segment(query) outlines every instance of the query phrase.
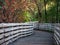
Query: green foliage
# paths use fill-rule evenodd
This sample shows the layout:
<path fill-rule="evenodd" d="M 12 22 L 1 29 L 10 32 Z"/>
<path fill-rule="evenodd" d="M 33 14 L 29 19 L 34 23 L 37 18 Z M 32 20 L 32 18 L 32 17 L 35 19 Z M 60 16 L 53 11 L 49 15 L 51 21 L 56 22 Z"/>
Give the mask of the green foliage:
<path fill-rule="evenodd" d="M 25 18 L 24 22 L 25 21 L 26 22 L 31 21 L 31 14 L 27 11 L 26 10 L 23 14 Z"/>
<path fill-rule="evenodd" d="M 8 10 L 6 12 L 9 12 L 8 14 L 9 15 L 9 13 L 12 15 L 14 13 L 14 15 L 13 16 L 15 16 L 16 19 L 17 21 L 16 22 L 19 22 L 20 21 L 20 22 L 28 22 L 28 21 L 40 21 L 40 22 L 46 22 L 46 23 L 54 23 L 54 22 L 58 22 L 59 21 L 60 22 L 60 11 L 58 11 L 58 14 L 57 14 L 57 2 L 58 2 L 58 0 L 45 0 L 45 3 L 44 0 L 19 0 L 18 1 L 16 0 L 13 2 L 13 0 L 11 0 L 13 3 L 10 5 L 10 3 L 8 2 L 6 3 L 5 0 L 0 0 L 0 2 L 2 2 L 2 4 L 0 4 L 0 9 L 2 9 L 2 4 L 3 4 L 3 8 L 5 6 L 6 9 Z M 8 20 L 9 21 L 10 19 L 14 19 L 11 16 L 9 16 L 9 20 Z M 11 12 L 9 12 L 9 8 Z M 8 6 L 9 4 L 10 6 Z M 58 10 L 60 10 L 59 8 Z M 60 4 L 59 7 L 60 7 Z M 45 11 L 47 11 L 45 12 Z M 11 13 L 12 12 L 12 14 Z M 40 13 L 42 13 L 40 14 Z M 47 13 L 45 14 L 45 13 Z M 7 0 L 6 1 L 7 1 Z M 10 0 L 9 0 L 10 1 Z M 20 1 L 20 2 L 19 2 Z M 1 11 L 2 12 L 2 11 Z M 10 18 L 11 17 L 11 18 Z M 18 18 L 17 18 L 18 17 Z"/>
<path fill-rule="evenodd" d="M 46 7 L 45 9 L 45 5 L 44 4 L 41 12 L 42 14 L 42 21 L 48 23 L 55 23 L 57 20 L 58 22 L 57 17 L 60 21 L 60 12 L 58 15 L 57 12 L 57 4 L 56 0 L 50 0 L 46 1 Z M 45 10 L 46 10 L 46 14 L 45 15 Z"/>
<path fill-rule="evenodd" d="M 44 0 L 37 0 L 36 4 L 37 2 L 37 7 L 38 5 L 40 10 L 41 8 L 40 12 L 41 11 L 41 18 L 39 14 L 38 15 L 39 12 L 37 11 L 38 9 L 34 11 L 32 12 L 34 13 L 29 12 L 28 14 L 26 11 L 25 15 L 26 19 L 25 17 L 25 21 L 35 21 L 39 20 L 41 22 L 51 23 L 55 23 L 55 22 L 59 20 L 60 22 L 60 14 L 59 12 L 57 16 L 57 4 L 56 0 L 45 0 L 46 2 L 45 1 L 46 5 L 46 13 L 48 14 L 45 14 L 45 9 Z M 58 20 L 57 19 L 58 17 Z"/>

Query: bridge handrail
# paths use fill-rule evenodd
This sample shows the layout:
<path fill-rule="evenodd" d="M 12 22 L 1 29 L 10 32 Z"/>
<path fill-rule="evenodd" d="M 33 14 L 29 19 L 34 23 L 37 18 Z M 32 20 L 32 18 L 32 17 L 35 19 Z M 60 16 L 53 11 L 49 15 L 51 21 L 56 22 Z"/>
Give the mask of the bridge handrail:
<path fill-rule="evenodd" d="M 56 42 L 57 45 L 60 45 L 60 24 L 55 24 L 54 36 L 54 38 Z"/>
<path fill-rule="evenodd" d="M 0 26 L 0 45 L 7 45 L 12 42 L 18 39 L 18 38 L 30 35 L 33 33 L 33 24 L 29 22 L 25 23 L 1 23 Z"/>

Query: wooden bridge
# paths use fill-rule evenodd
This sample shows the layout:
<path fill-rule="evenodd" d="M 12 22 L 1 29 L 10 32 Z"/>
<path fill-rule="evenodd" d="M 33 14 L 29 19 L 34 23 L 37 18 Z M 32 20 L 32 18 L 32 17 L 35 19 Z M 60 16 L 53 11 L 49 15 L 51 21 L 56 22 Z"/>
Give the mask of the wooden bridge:
<path fill-rule="evenodd" d="M 30 36 L 22 38 L 20 38 L 14 42 L 9 44 L 10 45 L 54 45 L 53 37 L 53 33 L 46 32 L 42 31 L 35 31 L 34 34 L 33 34 Z"/>
<path fill-rule="evenodd" d="M 53 25 L 48 24 L 48 25 L 44 24 L 45 26 L 44 27 L 40 24 L 42 27 L 40 28 L 40 26 L 39 26 L 39 30 L 37 30 L 36 28 L 38 28 L 37 24 L 38 25 L 38 23 L 28 22 L 27 23 L 2 23 L 0 24 L 0 45 L 60 45 L 60 24 L 53 24 Z M 51 29 L 49 29 L 49 26 Z M 36 30 L 33 30 L 33 29 L 36 29 Z M 46 26 L 47 28 L 45 28 Z M 52 29 L 53 31 L 51 31 Z M 51 27 L 50 26 L 51 26 Z M 53 28 L 52 27 L 53 27 Z M 44 30 L 43 30 L 44 29 Z"/>

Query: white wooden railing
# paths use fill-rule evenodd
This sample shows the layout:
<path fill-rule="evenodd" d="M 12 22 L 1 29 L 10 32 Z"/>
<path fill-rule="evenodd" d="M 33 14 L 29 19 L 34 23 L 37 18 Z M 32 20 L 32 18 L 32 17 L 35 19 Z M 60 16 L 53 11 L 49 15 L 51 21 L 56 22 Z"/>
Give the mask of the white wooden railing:
<path fill-rule="evenodd" d="M 54 36 L 54 38 L 56 42 L 55 44 L 58 45 L 60 45 L 60 24 L 55 24 Z"/>
<path fill-rule="evenodd" d="M 34 22 L 29 22 L 33 24 L 33 28 L 36 29 L 40 28 L 39 27 L 38 25 L 39 25 L 38 21 L 32 21 Z"/>
<path fill-rule="evenodd" d="M 0 45 L 7 45 L 12 42 L 18 39 L 18 38 L 30 35 L 33 33 L 33 23 L 28 23 L 30 22 L 26 23 L 1 23 L 0 26 Z"/>
<path fill-rule="evenodd" d="M 35 21 L 35 22 L 27 22 L 27 23 L 0 23 L 0 45 L 8 45 L 10 43 L 18 39 L 18 38 L 23 37 L 30 35 L 34 32 L 33 29 L 35 28 L 35 29 L 38 29 L 39 28 L 39 29 L 51 30 L 52 29 L 54 31 L 54 39 L 55 39 L 56 45 L 60 45 L 60 24 L 48 24 L 48 23 L 45 23 L 43 24 L 43 23 L 38 23 L 38 21 Z M 39 26 L 39 27 L 38 26 Z M 53 28 L 53 29 L 52 28 Z"/>
<path fill-rule="evenodd" d="M 40 30 L 51 31 L 53 32 L 54 30 L 54 26 L 53 25 L 55 24 L 49 23 L 39 23 L 39 28 Z"/>

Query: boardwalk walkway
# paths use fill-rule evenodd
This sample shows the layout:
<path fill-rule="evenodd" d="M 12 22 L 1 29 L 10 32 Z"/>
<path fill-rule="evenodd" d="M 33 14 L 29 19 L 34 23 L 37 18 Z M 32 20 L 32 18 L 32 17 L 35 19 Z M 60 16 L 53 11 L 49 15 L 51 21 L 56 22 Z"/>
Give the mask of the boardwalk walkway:
<path fill-rule="evenodd" d="M 21 38 L 12 43 L 8 44 L 11 45 L 54 45 L 53 42 L 53 34 L 48 32 L 40 31 L 35 31 L 33 35 L 27 37 Z"/>

